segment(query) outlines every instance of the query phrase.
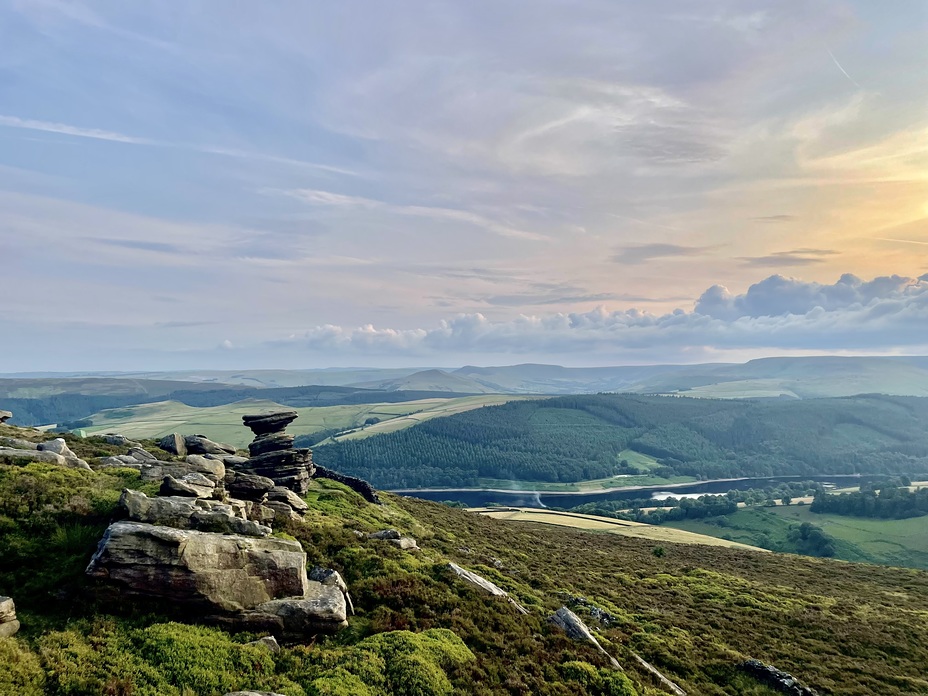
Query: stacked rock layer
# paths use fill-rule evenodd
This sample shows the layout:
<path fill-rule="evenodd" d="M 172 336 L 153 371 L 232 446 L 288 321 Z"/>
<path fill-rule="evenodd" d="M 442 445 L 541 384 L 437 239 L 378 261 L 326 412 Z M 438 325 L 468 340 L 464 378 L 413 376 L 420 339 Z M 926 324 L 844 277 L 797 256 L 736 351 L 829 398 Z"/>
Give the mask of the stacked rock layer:
<path fill-rule="evenodd" d="M 276 485 L 301 494 L 307 490 L 309 481 L 315 471 L 310 449 L 293 449 L 294 437 L 285 432 L 288 425 L 299 416 L 295 411 L 281 411 L 276 413 L 243 416 L 243 424 L 252 430 L 255 436 L 254 441 L 249 445 L 250 459 L 235 465 L 235 469 L 242 472 L 272 479 Z"/>

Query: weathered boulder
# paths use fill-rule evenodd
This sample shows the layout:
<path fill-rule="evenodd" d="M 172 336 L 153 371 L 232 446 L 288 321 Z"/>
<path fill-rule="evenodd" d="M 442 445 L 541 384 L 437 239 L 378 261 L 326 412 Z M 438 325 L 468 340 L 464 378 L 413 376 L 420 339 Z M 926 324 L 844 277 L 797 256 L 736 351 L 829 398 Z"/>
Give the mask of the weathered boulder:
<path fill-rule="evenodd" d="M 269 501 L 276 501 L 286 503 L 291 508 L 299 514 L 303 514 L 309 507 L 306 502 L 290 489 L 278 486 L 275 486 L 268 491 L 267 495 Z"/>
<path fill-rule="evenodd" d="M 181 457 L 186 457 L 188 453 L 184 437 L 178 433 L 171 433 L 160 440 L 158 444 L 159 448 L 173 455 Z"/>
<path fill-rule="evenodd" d="M 0 437 L 0 446 L 6 447 L 14 449 L 38 450 L 38 444 L 27 440 L 13 437 Z"/>
<path fill-rule="evenodd" d="M 141 447 L 141 444 L 122 435 L 114 433 L 106 433 L 106 434 L 94 436 L 99 437 L 109 444 L 117 446 L 132 447 Z"/>
<path fill-rule="evenodd" d="M 237 449 L 230 445 L 215 442 L 203 435 L 196 434 L 187 436 L 184 439 L 188 453 L 193 454 L 199 454 L 234 455 Z"/>
<path fill-rule="evenodd" d="M 561 628 L 571 639 L 590 644 L 603 654 L 609 658 L 611 664 L 617 668 L 621 667 L 615 658 L 608 654 L 595 637 L 590 630 L 578 616 L 566 607 L 562 607 L 549 618 L 549 622 Z"/>
<path fill-rule="evenodd" d="M 311 587 L 306 575 L 306 559 L 299 542 L 282 539 L 225 535 L 124 521 L 110 525 L 87 569 L 87 574 L 115 586 L 123 596 L 163 600 L 172 604 L 221 615 L 266 607 L 259 613 L 275 615 L 267 606 L 275 600 L 288 597 L 306 597 Z M 333 602 L 331 614 L 337 613 Z"/>
<path fill-rule="evenodd" d="M 63 438 L 59 438 L 38 444 L 37 449 L 40 451 L 44 451 L 53 452 L 67 458 L 76 458 L 75 454 L 68 446 L 66 442 Z"/>
<path fill-rule="evenodd" d="M 291 449 L 266 453 L 249 459 L 244 463 L 235 467 L 237 470 L 270 478 L 279 486 L 291 489 L 297 493 L 304 493 L 308 487 L 308 483 L 313 472 L 313 465 L 310 449 Z"/>
<path fill-rule="evenodd" d="M 319 582 L 324 585 L 336 587 L 344 594 L 348 609 L 353 616 L 354 614 L 353 603 L 350 596 L 347 584 L 338 571 L 332 569 L 319 566 L 314 566 L 309 573 L 309 579 L 313 581 Z"/>
<path fill-rule="evenodd" d="M 128 456 L 130 456 L 141 462 L 147 462 L 156 463 L 159 461 L 156 457 L 146 450 L 140 447 L 131 447 L 128 452 Z"/>
<path fill-rule="evenodd" d="M 259 502 L 264 500 L 268 492 L 274 488 L 275 484 L 273 480 L 263 476 L 227 469 L 224 479 L 226 490 L 235 498 Z"/>
<path fill-rule="evenodd" d="M 253 442 L 249 444 L 249 452 L 252 457 L 274 451 L 287 450 L 292 448 L 294 440 L 294 436 L 286 433 L 269 433 L 258 437 Z"/>
<path fill-rule="evenodd" d="M 141 492 L 125 489 L 120 497 L 120 505 L 131 521 L 181 529 L 192 529 L 200 531 L 258 537 L 266 537 L 272 532 L 271 528 L 253 520 L 246 518 L 245 503 L 241 501 L 222 502 L 181 496 L 165 496 L 150 498 Z"/>
<path fill-rule="evenodd" d="M 303 518 L 286 503 L 275 500 L 269 500 L 262 503 L 263 507 L 273 510 L 275 514 L 274 521 L 283 520 L 299 521 Z"/>
<path fill-rule="evenodd" d="M 246 415 L 242 418 L 244 425 L 252 430 L 257 438 L 265 434 L 281 432 L 285 430 L 287 426 L 297 418 L 299 414 L 295 411 L 289 410 L 265 414 L 251 415 Z"/>
<path fill-rule="evenodd" d="M 306 636 L 321 633 L 333 633 L 347 626 L 347 607 L 344 594 L 336 587 L 323 585 L 317 582 L 309 581 L 307 591 L 302 599 L 284 599 L 269 601 L 244 614 L 243 623 L 249 630 L 260 630 L 269 632 L 281 638 L 298 640 Z"/>
<path fill-rule="evenodd" d="M 0 424 L 4 423 L 8 420 L 12 418 L 13 416 L 12 412 L 5 410 L 0 410 Z"/>
<path fill-rule="evenodd" d="M 14 635 L 19 631 L 20 623 L 17 619 L 14 602 L 10 597 L 0 596 L 0 638 L 10 637 Z"/>
<path fill-rule="evenodd" d="M 169 475 L 164 477 L 159 492 L 160 496 L 182 496 L 200 498 L 210 498 L 215 492 L 216 484 L 211 480 L 199 472 L 191 472 L 177 479 Z"/>
<path fill-rule="evenodd" d="M 368 533 L 368 538 L 380 540 L 397 540 L 401 538 L 401 534 L 396 530 L 389 529 L 385 530 L 381 530 L 377 532 Z"/>
<path fill-rule="evenodd" d="M 153 466 L 153 464 L 148 462 L 143 462 L 130 455 L 113 455 L 100 460 L 97 465 L 98 468 L 106 468 L 117 467 L 132 468 L 140 470 Z"/>
<path fill-rule="evenodd" d="M 521 614 L 526 615 L 529 613 L 524 607 L 517 602 L 504 590 L 490 581 L 475 573 L 465 569 L 450 561 L 447 566 L 452 573 L 461 579 L 493 595 L 506 598 Z"/>
<path fill-rule="evenodd" d="M 197 455 L 188 455 L 184 462 L 159 462 L 144 466 L 141 470 L 142 481 L 161 481 L 166 476 L 172 476 L 179 479 L 189 473 L 200 473 L 209 478 L 217 484 L 224 479 L 226 472 L 225 464 L 221 461 Z"/>
<path fill-rule="evenodd" d="M 15 459 L 56 464 L 63 466 L 68 466 L 68 461 L 62 456 L 54 452 L 25 449 L 16 449 L 4 447 L 0 447 L 0 458 L 11 458 Z"/>
<path fill-rule="evenodd" d="M 383 530 L 367 534 L 368 538 L 379 540 L 385 540 L 395 545 L 403 550 L 417 551 L 419 548 L 415 539 L 411 537 L 404 537 L 396 530 Z"/>

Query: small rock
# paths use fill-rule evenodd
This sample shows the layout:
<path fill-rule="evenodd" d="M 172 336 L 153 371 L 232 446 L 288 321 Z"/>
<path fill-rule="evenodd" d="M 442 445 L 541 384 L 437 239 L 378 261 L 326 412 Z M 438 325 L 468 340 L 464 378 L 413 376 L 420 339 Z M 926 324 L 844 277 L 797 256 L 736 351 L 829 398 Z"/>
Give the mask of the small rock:
<path fill-rule="evenodd" d="M 469 583 L 493 595 L 507 598 L 521 614 L 526 615 L 529 613 L 526 609 L 517 602 L 511 598 L 507 592 L 487 579 L 471 571 L 465 569 L 450 561 L 447 566 L 456 576 Z"/>
<path fill-rule="evenodd" d="M 282 487 L 276 486 L 269 490 L 268 495 L 268 500 L 282 502 L 288 504 L 292 509 L 301 514 L 307 510 L 309 506 L 306 502 L 290 489 Z"/>
<path fill-rule="evenodd" d="M 564 630 L 569 637 L 575 640 L 593 645 L 598 651 L 607 656 L 614 667 L 620 668 L 618 661 L 606 652 L 590 630 L 576 614 L 566 607 L 562 607 L 549 618 L 549 622 Z"/>
<path fill-rule="evenodd" d="M 212 496 L 215 490 L 215 483 L 201 473 L 193 472 L 177 479 L 169 475 L 164 478 L 159 493 L 162 496 L 180 496 L 200 498 L 208 498 Z"/>
<path fill-rule="evenodd" d="M 266 646 L 270 651 L 275 653 L 280 651 L 280 647 L 279 644 L 274 636 L 266 636 L 254 641 L 245 644 L 247 645 L 258 646 Z M 245 693 L 244 691 L 239 693 Z M 253 691 L 248 693 L 254 693 Z"/>
<path fill-rule="evenodd" d="M 131 447 L 127 455 L 130 456 L 141 462 L 158 462 L 159 460 L 152 454 L 140 447 Z"/>
<path fill-rule="evenodd" d="M 20 628 L 20 622 L 17 620 L 14 601 L 9 597 L 0 596 L 0 638 L 10 637 L 16 634 Z"/>
<path fill-rule="evenodd" d="M 751 659 L 738 665 L 741 670 L 746 672 L 762 683 L 788 696 L 817 696 L 816 692 L 800 683 L 797 679 L 790 674 L 755 659 Z"/>
<path fill-rule="evenodd" d="M 184 437 L 185 444 L 189 454 L 199 454 L 234 455 L 237 449 L 230 445 L 215 442 L 202 435 L 197 434 Z"/>
<path fill-rule="evenodd" d="M 115 446 L 134 447 L 141 447 L 141 444 L 136 441 L 129 439 L 122 435 L 114 433 L 109 433 L 96 436 L 101 438 L 107 443 Z"/>
<path fill-rule="evenodd" d="M 275 520 L 286 519 L 294 521 L 299 521 L 303 518 L 288 504 L 277 500 L 269 500 L 261 504 L 262 506 L 273 510 L 275 514 Z"/>
<path fill-rule="evenodd" d="M 0 423 L 4 423 L 8 420 L 11 419 L 13 415 L 12 412 L 4 410 L 0 410 Z"/>
<path fill-rule="evenodd" d="M 239 472 L 228 468 L 224 479 L 226 490 L 235 498 L 260 502 L 264 500 L 267 493 L 274 488 L 274 481 L 266 477 Z"/>
<path fill-rule="evenodd" d="M 416 551 L 420 550 L 415 539 L 410 537 L 402 537 L 398 539 L 388 539 L 388 541 L 403 550 Z"/>
<path fill-rule="evenodd" d="M 178 433 L 171 433 L 160 440 L 158 444 L 159 448 L 173 455 L 181 457 L 186 457 L 188 453 L 184 437 Z"/>
<path fill-rule="evenodd" d="M 370 533 L 367 536 L 372 539 L 385 540 L 397 540 L 401 538 L 400 533 L 396 530 L 381 530 L 381 531 Z"/>
<path fill-rule="evenodd" d="M 152 465 L 140 461 L 134 457 L 127 455 L 114 455 L 100 460 L 97 468 L 124 467 L 137 469 L 141 469 Z"/>

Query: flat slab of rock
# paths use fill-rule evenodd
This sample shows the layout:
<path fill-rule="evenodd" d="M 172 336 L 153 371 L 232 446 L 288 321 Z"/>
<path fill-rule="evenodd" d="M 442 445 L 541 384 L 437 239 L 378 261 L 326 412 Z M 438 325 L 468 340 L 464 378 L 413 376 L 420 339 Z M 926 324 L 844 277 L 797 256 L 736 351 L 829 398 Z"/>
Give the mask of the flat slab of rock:
<path fill-rule="evenodd" d="M 140 447 L 132 447 L 127 454 L 141 462 L 150 462 L 155 463 L 159 461 L 156 457 L 146 450 Z"/>
<path fill-rule="evenodd" d="M 549 618 L 549 622 L 561 628 L 571 639 L 592 644 L 599 652 L 608 657 L 612 665 L 616 668 L 620 668 L 619 664 L 615 658 L 608 654 L 590 630 L 578 616 L 566 607 L 562 607 Z"/>
<path fill-rule="evenodd" d="M 169 462 L 143 463 L 141 470 L 142 481 L 150 481 L 161 482 L 165 476 L 172 476 L 176 478 L 181 478 L 189 473 L 201 473 L 216 483 L 223 481 L 226 474 L 226 466 L 221 460 L 211 459 L 198 455 L 188 455 L 184 462 Z"/>
<path fill-rule="evenodd" d="M 237 449 L 230 445 L 215 442 L 204 436 L 199 434 L 187 436 L 184 439 L 188 453 L 193 454 L 199 454 L 234 455 Z"/>
<path fill-rule="evenodd" d="M 182 529 L 256 537 L 267 537 L 272 532 L 271 528 L 256 521 L 246 518 L 246 506 L 244 501 L 231 501 L 227 503 L 190 497 L 174 496 L 162 496 L 150 498 L 141 492 L 125 489 L 122 494 L 119 503 L 131 521 Z"/>
<path fill-rule="evenodd" d="M 226 489 L 234 498 L 259 502 L 264 500 L 267 493 L 275 487 L 275 482 L 271 479 L 263 476 L 227 469 L 224 480 Z"/>
<path fill-rule="evenodd" d="M 13 449 L 38 450 L 38 444 L 27 440 L 11 437 L 0 437 L 0 446 L 11 448 Z"/>
<path fill-rule="evenodd" d="M 242 417 L 244 425 L 250 429 L 258 437 L 265 434 L 283 432 L 289 424 L 299 417 L 296 411 L 288 410 L 266 414 L 246 415 Z"/>
<path fill-rule="evenodd" d="M 107 433 L 102 435 L 96 435 L 93 437 L 98 437 L 105 441 L 108 444 L 117 446 L 134 447 L 141 447 L 141 443 L 130 439 L 120 434 L 112 433 Z"/>
<path fill-rule="evenodd" d="M 529 613 L 524 607 L 517 602 L 504 590 L 490 581 L 474 572 L 465 569 L 450 561 L 447 566 L 456 576 L 469 583 L 495 596 L 505 597 L 521 614 L 526 615 Z"/>
<path fill-rule="evenodd" d="M 13 458 L 37 462 L 42 462 L 61 465 L 62 466 L 68 466 L 68 461 L 62 456 L 54 452 L 34 450 L 16 449 L 4 447 L 0 447 L 0 458 Z"/>
<path fill-rule="evenodd" d="M 89 576 L 105 581 L 119 590 L 121 595 L 169 601 L 174 604 L 226 615 L 261 608 L 261 613 L 269 613 L 268 604 L 278 599 L 289 597 L 307 597 L 311 587 L 306 575 L 305 555 L 299 542 L 275 538 L 259 538 L 184 530 L 135 522 L 116 522 L 108 528 L 86 571 Z M 337 606 L 325 604 L 318 609 L 336 615 Z"/>

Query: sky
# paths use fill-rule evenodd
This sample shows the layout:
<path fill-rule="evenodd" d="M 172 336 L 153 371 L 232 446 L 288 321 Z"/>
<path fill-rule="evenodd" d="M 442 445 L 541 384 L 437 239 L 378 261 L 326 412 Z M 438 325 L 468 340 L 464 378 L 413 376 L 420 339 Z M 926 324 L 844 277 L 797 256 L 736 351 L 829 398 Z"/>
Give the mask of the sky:
<path fill-rule="evenodd" d="M 928 354 L 928 2 L 833 0 L 569 0 L 243 1 L 0 0 L 0 371 L 126 370 L 548 363 L 588 365 L 738 361 L 766 355 Z"/>

